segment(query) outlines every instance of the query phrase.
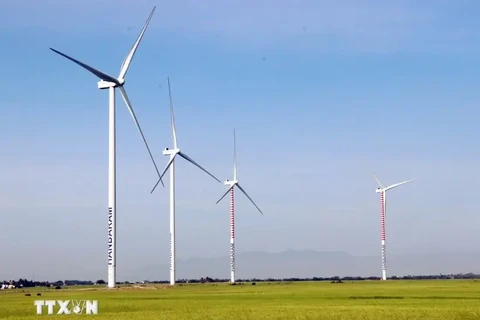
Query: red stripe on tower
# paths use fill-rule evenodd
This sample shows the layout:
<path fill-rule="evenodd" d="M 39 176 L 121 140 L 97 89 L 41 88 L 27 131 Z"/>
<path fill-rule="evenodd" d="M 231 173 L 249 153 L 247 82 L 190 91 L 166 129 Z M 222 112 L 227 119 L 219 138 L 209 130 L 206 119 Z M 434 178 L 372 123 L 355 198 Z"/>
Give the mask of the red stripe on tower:
<path fill-rule="evenodd" d="M 385 241 L 385 209 L 384 196 L 384 192 L 383 190 L 380 194 L 381 208 L 381 240 Z"/>
<path fill-rule="evenodd" d="M 233 188 L 231 188 L 230 193 L 230 227 L 231 237 L 233 240 L 234 236 L 234 192 Z"/>

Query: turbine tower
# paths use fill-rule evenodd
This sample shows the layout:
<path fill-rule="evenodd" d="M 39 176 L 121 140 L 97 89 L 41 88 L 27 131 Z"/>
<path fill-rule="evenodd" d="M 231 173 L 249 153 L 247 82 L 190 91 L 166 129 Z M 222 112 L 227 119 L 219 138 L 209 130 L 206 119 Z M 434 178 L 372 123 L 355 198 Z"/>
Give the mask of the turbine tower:
<path fill-rule="evenodd" d="M 175 273 L 176 269 L 175 268 L 175 162 L 175 157 L 178 155 L 194 165 L 209 175 L 220 183 L 222 182 L 179 149 L 176 134 L 175 123 L 169 78 L 167 78 L 169 91 L 171 124 L 173 145 L 173 149 L 166 148 L 163 152 L 164 155 L 170 157 L 170 159 L 161 175 L 160 176 L 158 181 L 153 188 L 151 192 L 152 193 L 158 185 L 165 173 L 170 167 L 170 284 L 175 285 L 176 278 Z"/>
<path fill-rule="evenodd" d="M 416 178 L 391 185 L 387 187 L 384 187 L 379 180 L 374 174 L 373 176 L 379 186 L 375 191 L 380 194 L 380 205 L 381 211 L 380 209 L 381 235 L 382 261 L 382 280 L 387 280 L 386 257 L 386 251 L 385 232 L 385 228 L 386 206 L 386 193 L 387 191 L 402 185 L 416 180 Z"/>
<path fill-rule="evenodd" d="M 157 172 L 160 177 L 160 174 L 149 147 L 124 88 L 125 80 L 126 75 L 135 53 L 141 41 L 155 10 L 154 6 L 145 24 L 133 46 L 122 64 L 118 78 L 111 76 L 71 57 L 52 48 L 49 48 L 54 52 L 79 65 L 99 78 L 98 89 L 109 89 L 109 155 L 108 208 L 108 288 L 114 288 L 116 284 L 116 135 L 115 102 L 115 89 L 118 88 L 121 94 L 141 136 Z"/>
<path fill-rule="evenodd" d="M 227 190 L 223 195 L 216 203 L 217 204 L 230 192 L 230 263 L 231 283 L 235 283 L 235 237 L 234 226 L 235 228 L 234 219 L 234 187 L 236 186 L 246 196 L 262 215 L 264 214 L 241 186 L 237 178 L 236 150 L 236 143 L 235 128 L 234 131 L 234 148 L 233 171 L 233 181 L 226 180 L 224 184 L 228 186 Z"/>

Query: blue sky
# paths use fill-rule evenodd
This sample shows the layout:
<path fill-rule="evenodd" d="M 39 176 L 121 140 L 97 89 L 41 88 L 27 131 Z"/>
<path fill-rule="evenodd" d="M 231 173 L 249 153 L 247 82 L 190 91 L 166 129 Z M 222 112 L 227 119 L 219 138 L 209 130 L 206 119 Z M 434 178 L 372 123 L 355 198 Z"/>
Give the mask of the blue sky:
<path fill-rule="evenodd" d="M 375 171 L 385 185 L 418 176 L 416 183 L 392 191 L 388 198 L 387 231 L 387 251 L 392 254 L 434 251 L 476 251 L 479 204 L 475 201 L 479 189 L 478 106 L 477 74 L 480 67 L 480 25 L 475 15 L 480 7 L 476 1 L 309 1 L 183 1 L 37 1 L 8 0 L 0 2 L 0 32 L 2 69 L 0 103 L 3 120 L 0 143 L 0 213 L 2 229 L 0 251 L 13 263 L 0 270 L 0 278 L 51 274 L 73 278 L 106 276 L 108 93 L 97 89 L 95 76 L 48 50 L 50 46 L 115 76 L 154 4 L 158 7 L 127 75 L 126 89 L 160 167 L 167 164 L 161 150 L 171 144 L 166 77 L 171 79 L 180 148 L 222 180 L 231 177 L 233 127 L 237 129 L 239 180 L 266 215 L 262 216 L 238 193 L 236 223 L 237 251 L 338 250 L 360 255 L 380 255 L 379 202 L 371 172 Z M 118 275 L 122 278 L 122 267 L 168 262 L 168 188 L 148 194 L 157 177 L 122 99 L 117 93 Z M 228 203 L 215 204 L 225 187 L 184 161 L 177 164 L 177 258 L 228 256 Z M 39 261 L 38 256 L 63 257 L 55 267 Z M 167 278 L 167 270 L 159 270 L 160 278 Z M 469 271 L 480 272 L 477 266 L 466 266 Z"/>

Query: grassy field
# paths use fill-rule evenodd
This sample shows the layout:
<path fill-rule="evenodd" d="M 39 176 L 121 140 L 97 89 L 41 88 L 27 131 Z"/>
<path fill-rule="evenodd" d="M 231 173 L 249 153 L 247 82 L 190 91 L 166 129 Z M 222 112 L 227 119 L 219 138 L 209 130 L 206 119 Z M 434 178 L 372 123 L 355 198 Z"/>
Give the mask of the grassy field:
<path fill-rule="evenodd" d="M 399 319 L 466 319 L 480 319 L 480 281 L 468 280 L 430 280 L 428 281 L 378 281 L 348 282 L 337 284 L 325 282 L 291 283 L 258 283 L 254 286 L 250 284 L 232 286 L 228 284 L 203 284 L 181 285 L 175 287 L 161 286 L 142 288 L 122 288 L 113 290 L 84 288 L 57 290 L 27 290 L 32 296 L 26 296 L 22 290 L 7 290 L 0 292 L 0 319 L 37 319 L 41 317 L 59 317 L 63 319 L 83 317 L 101 319 L 233 319 Z M 36 309 L 33 303 L 35 299 L 50 300 L 98 300 L 98 315 L 47 315 L 45 306 L 43 315 L 36 315 Z M 37 292 L 42 292 L 41 298 L 36 296 Z"/>

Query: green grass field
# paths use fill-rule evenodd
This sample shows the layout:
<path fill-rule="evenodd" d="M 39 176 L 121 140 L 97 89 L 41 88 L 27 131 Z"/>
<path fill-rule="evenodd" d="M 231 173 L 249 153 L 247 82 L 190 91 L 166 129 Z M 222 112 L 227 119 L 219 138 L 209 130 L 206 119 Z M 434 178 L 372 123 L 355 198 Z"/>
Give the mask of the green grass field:
<path fill-rule="evenodd" d="M 480 319 L 480 281 L 468 280 L 429 280 L 425 281 L 368 281 L 333 284 L 329 282 L 266 283 L 248 284 L 232 286 L 228 284 L 203 284 L 181 285 L 175 287 L 163 286 L 152 286 L 144 288 L 124 288 L 109 290 L 101 288 L 81 288 L 57 290 L 38 289 L 28 290 L 31 296 L 26 296 L 22 290 L 6 290 L 0 292 L 0 319 L 37 319 L 41 317 L 52 317 L 65 319 L 83 317 L 101 319 L 249 319 L 420 319 Z M 48 300 L 98 300 L 98 315 L 48 315 L 44 307 L 44 315 L 37 315 L 33 301 L 37 299 Z M 40 297 L 36 296 L 37 292 L 43 293 Z"/>

